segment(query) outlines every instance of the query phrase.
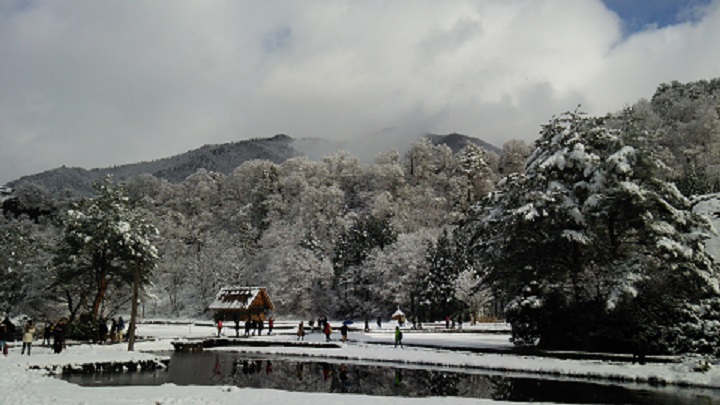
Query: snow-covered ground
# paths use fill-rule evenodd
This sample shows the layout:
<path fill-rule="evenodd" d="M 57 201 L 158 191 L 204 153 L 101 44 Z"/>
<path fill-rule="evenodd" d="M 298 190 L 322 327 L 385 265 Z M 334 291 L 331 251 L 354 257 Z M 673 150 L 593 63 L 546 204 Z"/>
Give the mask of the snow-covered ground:
<path fill-rule="evenodd" d="M 80 364 L 93 362 L 153 359 L 160 352 L 172 350 L 172 340 L 212 337 L 216 330 L 209 324 L 202 326 L 186 324 L 140 324 L 138 334 L 154 339 L 136 343 L 136 352 L 126 352 L 126 345 L 72 345 L 60 354 L 52 354 L 49 348 L 42 347 L 36 342 L 32 356 L 20 356 L 20 344 L 15 343 L 8 356 L 0 360 L 0 402 L 14 405 L 73 404 L 233 404 L 237 403 L 254 404 L 282 403 L 288 405 L 315 402 L 366 404 L 463 404 L 504 403 L 488 400 L 453 398 L 407 398 L 318 393 L 302 393 L 263 389 L 251 389 L 222 386 L 178 386 L 171 384 L 149 387 L 81 387 L 47 375 L 46 371 L 29 369 L 34 365 L 43 368 L 54 365 Z M 254 347 L 244 346 L 213 349 L 286 355 L 315 356 L 373 361 L 393 361 L 412 364 L 435 365 L 450 367 L 567 375 L 581 378 L 614 379 L 664 382 L 668 384 L 690 385 L 720 389 L 720 367 L 716 366 L 705 372 L 692 371 L 701 359 L 693 358 L 681 363 L 636 365 L 621 362 L 579 361 L 501 354 L 485 354 L 462 352 L 449 349 L 453 347 L 503 348 L 509 346 L 506 334 L 486 333 L 404 332 L 404 343 L 419 343 L 437 346 L 437 348 L 418 348 L 406 347 L 402 350 L 386 345 L 372 344 L 392 342 L 392 328 L 367 333 L 350 331 L 351 341 L 340 348 L 282 347 Z M 293 324 L 289 323 L 275 335 L 251 338 L 281 341 L 295 341 Z M 306 342 L 323 342 L 325 337 L 317 333 L 306 335 Z M 225 335 L 234 336 L 234 331 L 226 327 Z"/>

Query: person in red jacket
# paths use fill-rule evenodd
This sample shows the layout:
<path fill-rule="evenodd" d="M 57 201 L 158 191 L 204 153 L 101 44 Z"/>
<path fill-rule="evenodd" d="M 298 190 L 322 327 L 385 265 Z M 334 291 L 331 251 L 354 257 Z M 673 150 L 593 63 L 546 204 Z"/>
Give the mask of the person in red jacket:
<path fill-rule="evenodd" d="M 218 319 L 217 324 L 217 329 L 218 333 L 217 336 L 220 337 L 221 335 L 222 328 L 223 324 L 222 319 Z"/>
<path fill-rule="evenodd" d="M 328 342 L 331 340 L 330 337 L 332 330 L 328 321 L 325 324 L 324 333 L 326 337 L 326 342 Z"/>

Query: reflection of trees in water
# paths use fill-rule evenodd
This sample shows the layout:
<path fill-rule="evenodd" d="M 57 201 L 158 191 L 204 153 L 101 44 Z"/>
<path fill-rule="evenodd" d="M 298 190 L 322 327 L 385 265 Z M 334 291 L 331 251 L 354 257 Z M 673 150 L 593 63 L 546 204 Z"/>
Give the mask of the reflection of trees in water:
<path fill-rule="evenodd" d="M 173 363 L 176 372 L 202 374 L 204 380 L 211 384 L 232 385 L 242 387 L 278 389 L 307 392 L 351 393 L 371 395 L 416 397 L 437 396 L 460 396 L 482 398 L 492 398 L 502 378 L 455 373 L 445 371 L 408 369 L 363 365 L 315 362 L 288 361 L 272 359 L 238 357 L 233 354 L 213 353 L 209 368 L 206 356 L 204 366 L 198 371 L 196 360 L 186 364 Z"/>
<path fill-rule="evenodd" d="M 510 400 L 513 396 L 513 386 L 512 381 L 502 377 L 491 377 L 487 380 L 489 380 L 493 386 L 492 395 L 492 400 Z"/>
<path fill-rule="evenodd" d="M 172 356 L 167 372 L 127 373 L 114 374 L 109 380 L 105 374 L 101 379 L 96 375 L 74 375 L 63 378 L 71 382 L 91 386 L 126 385 L 151 385 L 165 383 L 173 383 L 179 385 L 224 385 L 308 392 L 354 393 L 370 395 L 416 397 L 436 395 L 455 395 L 461 397 L 484 398 L 497 400 L 526 402 L 533 401 L 561 403 L 595 403 L 716 404 L 717 390 L 675 388 L 669 389 L 642 387 L 634 389 L 619 385 L 563 381 L 457 373 L 437 370 L 371 366 L 365 365 L 290 361 L 273 358 L 255 358 L 229 353 L 204 352 L 187 354 L 177 353 Z"/>
<path fill-rule="evenodd" d="M 440 372 L 433 372 L 431 371 L 426 381 L 426 385 L 429 390 L 429 393 L 433 396 L 457 396 L 459 391 L 457 387 L 460 379 L 459 375 Z"/>

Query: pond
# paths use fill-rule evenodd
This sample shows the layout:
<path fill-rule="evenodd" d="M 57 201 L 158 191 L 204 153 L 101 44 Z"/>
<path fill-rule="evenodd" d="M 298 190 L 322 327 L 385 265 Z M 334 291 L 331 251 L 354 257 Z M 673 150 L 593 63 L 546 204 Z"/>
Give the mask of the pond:
<path fill-rule="evenodd" d="M 202 352 L 198 353 L 172 353 L 168 370 L 144 372 L 107 373 L 63 376 L 66 381 L 85 386 L 114 386 L 175 384 L 182 385 L 229 385 L 242 387 L 278 389 L 290 391 L 363 394 L 367 395 L 416 397 L 448 396 L 480 398 L 524 402 L 546 402 L 584 404 L 720 404 L 720 390 L 674 387 L 656 387 L 639 384 L 602 383 L 514 374 L 493 374 L 476 370 L 433 368 L 390 363 L 341 361 L 328 359 L 294 358 L 225 352 Z"/>

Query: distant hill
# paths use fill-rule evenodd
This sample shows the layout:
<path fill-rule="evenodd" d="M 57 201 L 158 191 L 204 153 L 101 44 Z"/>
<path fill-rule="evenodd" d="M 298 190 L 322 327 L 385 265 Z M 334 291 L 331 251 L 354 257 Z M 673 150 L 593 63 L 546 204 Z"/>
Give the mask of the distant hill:
<path fill-rule="evenodd" d="M 246 161 L 259 159 L 280 163 L 288 159 L 299 156 L 307 156 L 312 159 L 319 159 L 343 148 L 343 143 L 315 138 L 301 139 L 297 140 L 283 134 L 279 134 L 270 138 L 261 138 L 214 145 L 206 145 L 182 154 L 147 162 L 143 162 L 89 170 L 77 167 L 63 167 L 24 177 L 6 184 L 11 188 L 30 183 L 40 185 L 52 193 L 68 192 L 89 195 L 93 193 L 92 184 L 110 175 L 117 181 L 122 181 L 141 174 L 150 174 L 156 177 L 165 179 L 173 183 L 179 183 L 200 169 L 228 174 Z M 447 144 L 455 153 L 469 143 L 474 143 L 488 150 L 499 153 L 499 149 L 479 139 L 458 134 L 427 136 L 433 144 Z"/>
<path fill-rule="evenodd" d="M 206 145 L 182 154 L 157 160 L 88 170 L 76 167 L 71 168 L 63 167 L 24 177 L 7 184 L 13 188 L 26 183 L 34 183 L 42 186 L 52 193 L 62 192 L 67 190 L 87 195 L 92 194 L 92 184 L 112 174 L 116 181 L 121 181 L 142 174 L 150 174 L 174 183 L 181 182 L 201 168 L 211 171 L 228 174 L 246 161 L 257 159 L 267 160 L 278 163 L 301 154 L 291 146 L 293 138 L 281 134 L 270 138 L 254 139 L 215 145 Z"/>
<path fill-rule="evenodd" d="M 433 145 L 445 144 L 455 153 L 463 149 L 467 145 L 471 143 L 476 145 L 488 151 L 493 152 L 499 155 L 501 153 L 501 149 L 477 138 L 471 137 L 466 135 L 455 133 L 445 135 L 427 134 L 426 137 L 430 140 Z"/>

